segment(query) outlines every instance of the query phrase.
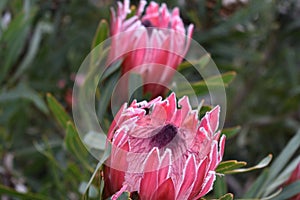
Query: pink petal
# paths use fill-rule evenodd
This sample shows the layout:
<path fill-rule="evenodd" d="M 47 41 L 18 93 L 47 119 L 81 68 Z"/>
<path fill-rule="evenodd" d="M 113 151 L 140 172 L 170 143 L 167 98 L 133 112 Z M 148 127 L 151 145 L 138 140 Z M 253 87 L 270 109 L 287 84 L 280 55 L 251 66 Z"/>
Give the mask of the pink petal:
<path fill-rule="evenodd" d="M 225 141 L 226 137 L 227 136 L 223 135 L 222 136 L 219 143 L 219 153 L 218 162 L 221 162 L 222 158 L 223 158 L 225 146 Z"/>
<path fill-rule="evenodd" d="M 197 199 L 204 196 L 206 194 L 212 189 L 214 180 L 215 180 L 215 174 L 211 173 L 210 173 L 206 179 L 204 185 L 203 189 L 202 190 L 199 195 L 196 195 L 198 196 L 194 199 Z"/>
<path fill-rule="evenodd" d="M 139 6 L 137 12 L 137 16 L 141 16 L 144 10 L 145 6 L 147 3 L 147 1 L 145 0 L 140 0 Z"/>
<path fill-rule="evenodd" d="M 208 120 L 207 114 L 208 115 L 207 113 L 201 120 L 199 127 L 199 131 L 205 133 L 206 133 L 206 135 L 210 138 L 212 136 L 209 125 Z M 204 129 L 205 131 L 202 130 Z"/>
<path fill-rule="evenodd" d="M 187 32 L 187 36 L 186 40 L 187 39 L 184 52 L 183 51 L 183 55 L 186 55 L 190 46 L 191 41 L 192 39 L 192 35 L 194 28 L 194 27 L 192 24 L 188 26 Z"/>
<path fill-rule="evenodd" d="M 160 16 L 161 18 L 159 26 L 161 28 L 168 28 L 169 23 L 170 19 L 170 15 L 167 7 L 165 3 L 163 3 L 160 9 Z"/>
<path fill-rule="evenodd" d="M 171 178 L 169 178 L 162 184 L 161 184 L 153 194 L 150 200 L 175 200 L 175 190 L 173 182 Z M 149 191 L 151 195 L 151 193 L 154 191 Z"/>
<path fill-rule="evenodd" d="M 151 120 L 151 124 L 154 126 L 160 126 L 164 124 L 165 124 L 165 123 L 167 119 L 167 113 L 165 108 L 167 103 L 168 102 L 164 101 L 159 104 L 155 104 L 152 111 Z"/>
<path fill-rule="evenodd" d="M 157 189 L 158 183 L 158 177 L 157 170 L 160 164 L 159 161 L 159 153 L 157 148 L 153 148 L 146 159 L 144 167 L 145 167 L 144 171 L 145 171 L 143 178 L 141 179 L 140 190 L 141 198 L 144 198 L 148 196 L 142 196 L 148 194 L 150 194 Z"/>
<path fill-rule="evenodd" d="M 179 98 L 178 104 L 180 105 L 180 108 L 182 112 L 182 117 L 185 118 L 192 109 L 189 101 L 187 96 L 183 96 L 180 100 Z"/>
<path fill-rule="evenodd" d="M 167 97 L 168 104 L 166 108 L 166 113 L 168 114 L 167 121 L 169 121 L 170 123 L 172 116 L 173 118 L 173 114 L 176 114 L 177 108 L 177 102 L 175 93 L 174 92 L 170 94 L 172 95 L 169 95 L 168 99 Z"/>
<path fill-rule="evenodd" d="M 218 143 L 215 141 L 213 141 L 212 145 L 214 146 L 211 149 L 209 158 L 210 160 L 210 168 L 208 169 L 212 170 L 216 170 L 215 169 L 218 163 Z"/>
<path fill-rule="evenodd" d="M 124 181 L 125 172 L 114 169 L 107 166 L 104 166 L 104 174 L 109 174 L 109 176 L 104 176 L 105 186 L 105 190 L 104 188 L 105 194 L 104 196 L 108 197 L 120 190 Z M 113 182 L 115 184 L 110 184 Z"/>
<path fill-rule="evenodd" d="M 169 178 L 171 171 L 172 163 L 171 156 L 172 158 L 172 153 L 170 149 L 166 149 L 166 150 L 162 158 L 161 163 L 159 167 L 159 171 L 158 184 L 159 185 L 168 178 Z"/>
<path fill-rule="evenodd" d="M 202 186 L 203 188 L 204 179 L 206 174 L 206 170 L 208 162 L 208 160 L 206 157 L 201 163 L 198 168 L 197 171 L 197 176 L 195 180 L 195 182 L 193 186 L 193 188 L 189 197 L 189 199 L 193 199 L 196 195 L 200 193 Z"/>
<path fill-rule="evenodd" d="M 215 132 L 217 130 L 219 122 L 220 107 L 218 106 L 217 106 L 211 110 L 208 115 L 208 119 L 212 132 Z"/>
<path fill-rule="evenodd" d="M 182 174 L 183 178 L 179 191 L 177 195 L 177 199 L 186 199 L 189 195 L 192 189 L 193 184 L 195 180 L 197 174 L 196 173 L 196 168 L 195 157 L 191 154 L 190 154 L 188 159 L 187 159 L 185 167 Z"/>
<path fill-rule="evenodd" d="M 124 110 L 125 110 L 127 106 L 126 102 L 125 105 L 124 103 L 118 112 L 115 116 L 113 121 L 109 129 L 107 138 L 109 139 L 107 140 L 112 140 L 113 135 L 115 130 L 118 126 L 120 118 Z"/>

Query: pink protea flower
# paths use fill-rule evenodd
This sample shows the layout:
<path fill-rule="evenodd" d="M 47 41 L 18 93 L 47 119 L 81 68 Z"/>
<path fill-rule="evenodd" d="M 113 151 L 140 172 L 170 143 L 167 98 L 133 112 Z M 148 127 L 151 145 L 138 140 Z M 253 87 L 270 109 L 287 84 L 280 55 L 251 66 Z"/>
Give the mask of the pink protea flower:
<path fill-rule="evenodd" d="M 297 166 L 292 173 L 290 177 L 285 183 L 284 185 L 288 185 L 293 183 L 299 180 L 300 180 L 300 161 Z M 300 190 L 299 193 L 291 198 L 289 199 L 292 200 L 300 200 Z"/>
<path fill-rule="evenodd" d="M 132 17 L 126 18 L 131 13 L 129 0 L 124 0 L 124 3 L 118 2 L 118 8 L 116 13 L 113 8 L 111 11 L 111 30 L 112 40 L 111 57 L 116 58 L 124 54 L 124 60 L 122 64 L 122 75 L 133 69 L 135 72 L 141 75 L 145 83 L 152 83 L 144 85 L 144 93 L 150 92 L 154 98 L 159 95 L 163 95 L 166 90 L 165 87 L 171 80 L 176 69 L 186 54 L 189 47 L 194 25 L 189 25 L 186 31 L 177 7 L 170 13 L 165 3 L 160 6 L 154 2 L 150 2 L 144 13 L 144 9 L 147 3 L 145 0 L 141 0 L 135 14 Z"/>
<path fill-rule="evenodd" d="M 104 196 L 108 197 L 114 194 L 113 198 L 115 199 L 124 191 L 137 192 L 141 199 L 175 200 L 193 199 L 197 199 L 208 193 L 212 188 L 216 176 L 215 171 L 223 156 L 225 141 L 225 136 L 222 136 L 219 143 L 220 131 L 217 132 L 220 108 L 218 106 L 214 108 L 198 122 L 198 111 L 192 110 L 188 98 L 184 97 L 179 100 L 177 105 L 175 94 L 173 92 L 167 99 L 163 100 L 159 97 L 149 102 L 144 101 L 137 103 L 135 100 L 130 106 L 124 105 L 117 114 L 109 130 L 108 136 L 108 140 L 112 145 L 111 154 L 104 167 L 104 179 L 105 183 Z"/>

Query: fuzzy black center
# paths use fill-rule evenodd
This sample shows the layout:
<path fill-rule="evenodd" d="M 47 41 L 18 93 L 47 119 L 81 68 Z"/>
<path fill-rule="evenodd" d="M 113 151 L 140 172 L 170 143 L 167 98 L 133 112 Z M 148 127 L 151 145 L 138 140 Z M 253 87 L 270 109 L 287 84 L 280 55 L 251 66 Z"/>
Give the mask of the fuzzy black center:
<path fill-rule="evenodd" d="M 151 138 L 150 144 L 152 147 L 156 147 L 161 148 L 167 145 L 176 135 L 178 130 L 176 129 L 178 128 L 171 124 L 168 124 L 164 126 L 164 127 L 160 129 L 158 133 Z"/>

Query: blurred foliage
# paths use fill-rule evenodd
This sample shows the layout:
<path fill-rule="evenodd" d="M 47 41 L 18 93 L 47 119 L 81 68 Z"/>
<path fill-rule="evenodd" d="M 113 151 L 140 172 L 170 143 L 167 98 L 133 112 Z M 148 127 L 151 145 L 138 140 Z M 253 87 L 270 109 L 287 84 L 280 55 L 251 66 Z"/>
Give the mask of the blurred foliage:
<path fill-rule="evenodd" d="M 78 144 L 77 134 L 70 119 L 71 109 L 69 102 L 75 74 L 91 47 L 103 40 L 102 36 L 93 40 L 100 19 L 109 19 L 109 7 L 116 4 L 111 0 L 91 0 L 87 1 L 73 0 L 1 0 L 0 5 L 0 155 L 0 192 L 24 199 L 79 199 L 84 193 L 92 172 L 97 163 L 83 151 L 79 151 L 82 144 Z M 179 0 L 177 1 L 166 1 L 169 7 L 179 6 L 185 23 L 194 23 L 196 28 L 193 38 L 201 44 L 211 55 L 221 72 L 230 76 L 228 82 L 233 81 L 227 89 L 228 108 L 225 126 L 228 133 L 233 135 L 227 142 L 224 160 L 245 160 L 250 166 L 257 163 L 270 153 L 276 158 L 300 126 L 300 39 L 300 3 L 296 0 L 251 0 L 247 3 L 235 3 L 225 6 L 221 0 Z M 216 182 L 221 186 L 219 191 L 214 191 L 223 199 L 233 199 L 231 194 L 223 195 L 228 191 L 238 196 L 249 195 L 259 184 L 259 180 L 273 181 L 275 176 L 267 178 L 277 165 L 273 164 L 254 182 L 257 174 L 230 175 Z M 287 167 L 287 161 L 272 173 L 289 174 L 299 157 L 288 155 L 295 159 Z M 94 174 L 94 186 L 89 188 L 89 197 L 95 197 L 102 192 L 97 190 L 101 184 L 100 174 Z M 53 119 L 59 115 L 64 116 L 63 119 Z M 271 191 L 264 191 L 264 195 L 270 195 Z M 299 155 L 299 148 L 292 153 Z M 232 75 L 236 72 L 237 76 L 233 80 Z M 52 93 L 48 97 L 46 102 L 46 93 Z M 21 192 L 28 191 L 28 197 Z M 55 98 L 61 103 L 64 109 L 58 103 Z M 197 86 L 202 87 L 202 81 Z M 284 171 L 284 166 L 290 170 Z M 224 182 L 228 185 L 225 189 Z M 139 1 L 133 1 L 136 5 Z"/>

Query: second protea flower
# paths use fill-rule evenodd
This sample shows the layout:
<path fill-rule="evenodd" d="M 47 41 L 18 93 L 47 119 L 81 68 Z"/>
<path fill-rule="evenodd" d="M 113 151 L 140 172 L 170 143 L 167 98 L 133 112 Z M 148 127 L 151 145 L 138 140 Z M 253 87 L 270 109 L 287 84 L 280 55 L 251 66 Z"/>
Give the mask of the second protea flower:
<path fill-rule="evenodd" d="M 164 95 L 165 88 L 170 82 L 173 76 L 174 72 L 177 68 L 186 54 L 189 47 L 193 29 L 193 25 L 190 25 L 186 30 L 180 17 L 179 8 L 174 8 L 170 13 L 165 3 L 160 6 L 154 2 L 150 2 L 146 9 L 145 8 L 147 3 L 145 0 L 141 0 L 136 12 L 130 17 L 127 16 L 132 12 L 129 7 L 130 5 L 130 0 L 124 0 L 124 3 L 118 2 L 118 8 L 116 13 L 114 9 L 111 10 L 112 15 L 111 20 L 111 32 L 112 40 L 111 57 L 116 58 L 122 57 L 124 59 L 122 65 L 122 75 L 132 70 L 142 76 L 144 83 L 149 83 L 144 86 L 144 93 L 151 93 L 153 98 L 159 95 Z"/>
<path fill-rule="evenodd" d="M 220 162 L 223 156 L 225 141 L 225 135 L 220 138 L 220 131 L 217 131 L 218 125 L 220 108 L 218 106 L 209 111 L 199 122 L 198 117 L 198 111 L 192 110 L 187 97 L 183 97 L 177 102 L 174 92 L 165 100 L 163 100 L 159 97 L 149 102 L 144 101 L 137 103 L 135 100 L 130 106 L 124 105 L 117 114 L 114 121 L 111 126 L 108 135 L 108 139 L 112 146 L 111 154 L 104 167 L 104 179 L 105 183 L 104 194 L 106 198 L 112 195 L 114 200 L 124 191 L 137 192 L 140 199 L 161 200 L 174 200 L 197 199 L 208 193 L 212 188 L 216 176 L 215 169 Z"/>

